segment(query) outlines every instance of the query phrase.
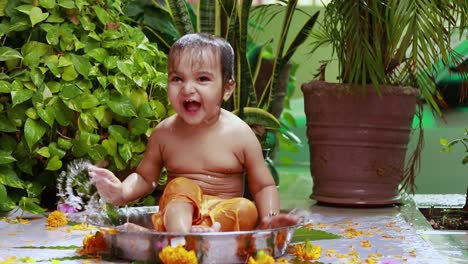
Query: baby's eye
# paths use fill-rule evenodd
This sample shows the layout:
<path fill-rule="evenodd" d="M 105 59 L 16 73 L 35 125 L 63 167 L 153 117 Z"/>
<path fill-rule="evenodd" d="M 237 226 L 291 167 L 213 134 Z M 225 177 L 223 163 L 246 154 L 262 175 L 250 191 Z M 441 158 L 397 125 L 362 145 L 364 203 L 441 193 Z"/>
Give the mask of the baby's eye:
<path fill-rule="evenodd" d="M 174 76 L 170 78 L 170 81 L 173 82 L 182 82 L 182 78 L 181 78 L 177 76 Z"/>
<path fill-rule="evenodd" d="M 210 81 L 210 78 L 206 76 L 203 76 L 199 77 L 199 79 L 200 82 L 205 82 Z"/>

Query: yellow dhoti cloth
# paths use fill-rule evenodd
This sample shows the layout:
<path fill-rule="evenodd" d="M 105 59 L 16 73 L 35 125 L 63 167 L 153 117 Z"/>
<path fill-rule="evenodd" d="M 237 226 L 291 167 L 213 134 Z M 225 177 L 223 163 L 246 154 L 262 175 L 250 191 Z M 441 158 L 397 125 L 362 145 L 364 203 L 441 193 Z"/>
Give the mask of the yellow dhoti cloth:
<path fill-rule="evenodd" d="M 210 226 L 215 222 L 219 222 L 221 226 L 221 231 L 242 231 L 254 229 L 257 222 L 258 215 L 256 207 L 254 203 L 246 198 L 240 197 L 225 199 L 209 195 L 205 195 L 199 186 L 193 181 L 189 179 L 181 177 L 177 177 L 169 182 L 165 188 L 159 203 L 159 212 L 153 214 L 152 219 L 154 227 L 157 231 L 165 231 L 164 222 L 164 215 L 166 207 L 171 201 L 180 201 L 192 204 L 194 209 L 192 220 L 192 225 Z"/>

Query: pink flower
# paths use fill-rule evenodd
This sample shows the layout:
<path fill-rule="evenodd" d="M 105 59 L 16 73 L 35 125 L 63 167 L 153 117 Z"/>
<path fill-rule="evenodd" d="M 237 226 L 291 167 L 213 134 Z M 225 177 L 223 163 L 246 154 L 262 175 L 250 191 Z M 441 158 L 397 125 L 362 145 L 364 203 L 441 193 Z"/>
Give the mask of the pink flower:
<path fill-rule="evenodd" d="M 399 264 L 402 262 L 397 261 L 399 260 L 393 259 L 388 259 L 386 260 L 382 260 L 377 263 L 380 264 Z"/>
<path fill-rule="evenodd" d="M 79 210 L 74 207 L 68 204 L 64 203 L 61 203 L 57 205 L 57 210 L 58 210 L 64 213 L 77 213 L 78 211 Z"/>

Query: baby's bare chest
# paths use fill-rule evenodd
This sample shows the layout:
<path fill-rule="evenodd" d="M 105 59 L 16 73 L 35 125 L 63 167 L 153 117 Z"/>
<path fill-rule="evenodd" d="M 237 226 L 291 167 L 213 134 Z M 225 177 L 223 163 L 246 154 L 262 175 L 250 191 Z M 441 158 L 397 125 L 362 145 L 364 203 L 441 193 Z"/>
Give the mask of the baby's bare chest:
<path fill-rule="evenodd" d="M 242 154 L 236 149 L 235 144 L 232 140 L 215 140 L 209 141 L 200 139 L 198 140 L 179 140 L 166 145 L 162 154 L 164 165 L 169 171 L 179 173 L 205 173 L 234 174 L 241 173 L 243 170 Z"/>

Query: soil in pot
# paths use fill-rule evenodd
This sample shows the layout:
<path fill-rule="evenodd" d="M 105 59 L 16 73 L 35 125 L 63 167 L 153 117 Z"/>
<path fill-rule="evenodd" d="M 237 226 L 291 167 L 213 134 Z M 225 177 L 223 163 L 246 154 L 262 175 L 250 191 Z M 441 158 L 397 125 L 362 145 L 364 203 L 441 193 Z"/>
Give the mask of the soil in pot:
<path fill-rule="evenodd" d="M 463 208 L 418 208 L 421 212 L 434 229 L 439 230 L 468 230 L 468 210 L 464 210 Z"/>

